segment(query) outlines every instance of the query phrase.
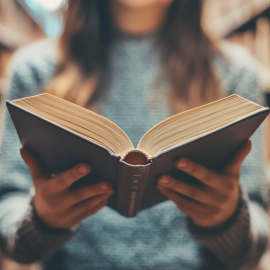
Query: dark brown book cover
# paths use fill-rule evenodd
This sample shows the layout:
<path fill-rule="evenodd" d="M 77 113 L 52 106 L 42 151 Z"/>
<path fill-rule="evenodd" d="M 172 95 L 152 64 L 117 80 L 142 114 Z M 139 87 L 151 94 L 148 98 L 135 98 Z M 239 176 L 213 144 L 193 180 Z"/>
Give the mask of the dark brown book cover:
<path fill-rule="evenodd" d="M 175 168 L 175 163 L 176 159 L 182 156 L 190 159 L 216 171 L 221 171 L 223 167 L 235 153 L 251 136 L 260 125 L 269 113 L 269 107 L 261 111 L 232 124 L 227 125 L 208 134 L 204 135 L 189 142 L 175 147 L 159 154 L 149 161 L 148 165 L 131 165 L 121 160 L 121 157 L 114 154 L 108 149 L 89 140 L 73 132 L 7 101 L 7 106 L 12 119 L 17 131 L 22 144 L 26 149 L 36 157 L 44 169 L 44 173 L 51 173 L 58 174 L 81 162 L 88 162 L 91 166 L 91 172 L 86 176 L 75 183 L 72 188 L 79 186 L 93 183 L 104 180 L 109 182 L 116 191 L 111 198 L 108 205 L 123 215 L 130 217 L 135 216 L 140 210 L 148 208 L 156 204 L 166 200 L 166 199 L 155 187 L 157 178 L 162 174 L 166 173 L 171 175 L 182 181 L 197 181 L 197 180 L 183 172 Z"/>

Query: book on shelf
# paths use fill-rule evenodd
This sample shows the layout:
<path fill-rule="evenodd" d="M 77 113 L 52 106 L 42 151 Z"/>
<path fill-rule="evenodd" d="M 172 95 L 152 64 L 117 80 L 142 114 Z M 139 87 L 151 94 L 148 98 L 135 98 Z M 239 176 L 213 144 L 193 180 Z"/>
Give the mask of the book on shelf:
<path fill-rule="evenodd" d="M 175 161 L 180 157 L 186 157 L 211 169 L 220 172 L 237 151 L 242 147 L 269 114 L 269 109 L 247 100 L 237 95 L 232 95 L 211 103 L 172 116 L 161 122 L 149 130 L 141 139 L 136 148 L 122 129 L 112 122 L 98 114 L 52 95 L 46 93 L 7 102 L 7 106 L 23 147 L 36 157 L 46 173 L 58 174 L 81 162 L 85 162 L 91 165 L 91 172 L 87 175 L 73 184 L 70 188 L 75 188 L 105 180 L 111 184 L 115 191 L 109 201 L 108 205 L 123 215 L 129 217 L 135 216 L 139 211 L 153 206 L 166 200 L 165 196 L 160 193 L 156 187 L 156 181 L 161 175 L 166 173 L 182 181 L 196 184 L 198 180 L 175 167 Z"/>

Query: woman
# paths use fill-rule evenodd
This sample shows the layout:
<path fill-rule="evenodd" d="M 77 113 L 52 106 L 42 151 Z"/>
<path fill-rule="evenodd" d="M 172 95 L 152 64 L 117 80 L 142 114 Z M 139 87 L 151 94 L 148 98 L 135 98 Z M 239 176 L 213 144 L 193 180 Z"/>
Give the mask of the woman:
<path fill-rule="evenodd" d="M 22 148 L 20 157 L 18 151 L 20 144 L 10 119 L 7 114 L 1 150 L 0 203 L 0 224 L 2 252 L 21 263 L 44 261 L 44 269 L 232 269 L 255 266 L 266 248 L 269 231 L 267 224 L 268 220 L 265 210 L 264 184 L 260 130 L 253 136 L 253 149 L 245 160 L 251 146 L 249 141 L 228 164 L 224 164 L 224 172 L 219 174 L 185 158 L 180 159 L 176 165 L 180 169 L 196 177 L 202 184 L 201 190 L 165 175 L 158 180 L 157 187 L 169 200 L 139 213 L 135 218 L 125 218 L 106 206 L 108 199 L 114 191 L 110 185 L 100 179 L 99 183 L 77 190 L 69 190 L 69 186 L 91 170 L 91 164 L 79 164 L 57 176 L 44 175 L 36 160 Z M 21 50 L 15 56 L 12 63 L 10 83 L 5 98 L 11 100 L 40 93 L 45 90 L 78 104 L 92 109 L 110 119 L 124 129 L 135 145 L 148 129 L 174 113 L 203 104 L 229 94 L 236 93 L 253 101 L 261 102 L 254 69 L 249 68 L 255 63 L 235 47 L 227 45 L 219 49 L 205 35 L 200 25 L 201 1 L 179 0 L 69 0 L 64 31 L 59 41 L 43 41 Z M 33 181 L 35 192 L 29 194 Z"/>

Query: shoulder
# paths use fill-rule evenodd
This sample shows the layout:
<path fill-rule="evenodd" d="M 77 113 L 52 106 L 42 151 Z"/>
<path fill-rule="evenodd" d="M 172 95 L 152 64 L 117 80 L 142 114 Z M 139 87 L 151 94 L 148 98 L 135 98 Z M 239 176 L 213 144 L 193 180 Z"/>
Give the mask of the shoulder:
<path fill-rule="evenodd" d="M 214 62 L 217 73 L 222 83 L 223 89 L 224 87 L 228 95 L 235 93 L 246 98 L 255 102 L 262 103 L 261 95 L 261 91 L 259 85 L 259 79 L 258 75 L 259 65 L 255 58 L 243 47 L 229 42 L 223 42 L 220 46 L 221 51 L 221 55 L 216 55 Z"/>
<path fill-rule="evenodd" d="M 31 44 L 24 47 L 15 52 L 12 58 L 8 71 L 11 82 L 12 80 L 16 84 L 20 84 L 23 86 L 35 89 L 42 86 L 48 80 L 52 77 L 55 67 L 57 59 L 57 39 L 46 39 Z"/>

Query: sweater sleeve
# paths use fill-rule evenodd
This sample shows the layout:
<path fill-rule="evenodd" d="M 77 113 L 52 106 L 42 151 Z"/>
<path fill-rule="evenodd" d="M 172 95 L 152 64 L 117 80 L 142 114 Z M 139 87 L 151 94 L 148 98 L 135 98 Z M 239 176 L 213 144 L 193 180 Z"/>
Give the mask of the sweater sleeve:
<path fill-rule="evenodd" d="M 21 146 L 18 136 L 11 119 L 4 104 L 6 100 L 12 100 L 40 93 L 42 85 L 47 78 L 49 73 L 52 74 L 53 66 L 40 57 L 39 50 L 35 49 L 35 46 L 23 50 L 16 53 L 11 63 L 9 74 L 10 79 L 4 93 L 1 115 L 4 115 L 4 123 L 1 141 L 0 158 L 0 246 L 3 254 L 21 263 L 31 263 L 43 259 L 65 243 L 73 234 L 73 230 L 51 230 L 43 225 L 38 219 L 31 204 L 31 198 L 30 191 L 32 187 L 32 181 L 29 172 L 20 155 L 19 150 Z M 47 75 L 43 72 L 47 69 Z M 35 63 L 39 59 L 40 63 Z M 42 72 L 39 72 L 38 66 Z"/>
<path fill-rule="evenodd" d="M 267 202 L 267 187 L 264 174 L 263 161 L 263 145 L 262 128 L 259 128 L 252 137 L 252 150 L 243 163 L 241 169 L 241 176 L 240 180 L 242 192 L 240 196 L 240 203 L 232 222 L 222 230 L 217 231 L 207 232 L 201 228 L 197 227 L 189 220 L 188 225 L 190 231 L 196 239 L 204 245 L 222 261 L 232 269 L 238 269 L 243 266 L 246 269 L 250 269 L 257 265 L 262 255 L 267 248 L 269 236 L 269 219 L 266 212 Z M 257 76 L 255 68 L 256 64 L 253 60 L 248 65 L 239 67 L 239 63 L 228 71 L 227 78 L 227 87 L 229 95 L 235 93 L 241 96 L 257 103 L 262 103 L 263 97 L 257 82 Z"/>

